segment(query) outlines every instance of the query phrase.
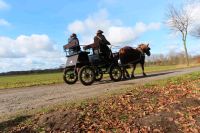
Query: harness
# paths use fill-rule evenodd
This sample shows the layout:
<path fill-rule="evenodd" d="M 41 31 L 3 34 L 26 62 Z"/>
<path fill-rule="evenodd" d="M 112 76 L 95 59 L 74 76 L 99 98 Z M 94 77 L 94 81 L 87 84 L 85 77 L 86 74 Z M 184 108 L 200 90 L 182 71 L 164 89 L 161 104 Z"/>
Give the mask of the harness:
<path fill-rule="evenodd" d="M 145 54 L 142 50 L 142 49 L 138 47 L 139 48 L 135 48 L 139 51 L 140 51 L 142 56 L 145 56 Z"/>

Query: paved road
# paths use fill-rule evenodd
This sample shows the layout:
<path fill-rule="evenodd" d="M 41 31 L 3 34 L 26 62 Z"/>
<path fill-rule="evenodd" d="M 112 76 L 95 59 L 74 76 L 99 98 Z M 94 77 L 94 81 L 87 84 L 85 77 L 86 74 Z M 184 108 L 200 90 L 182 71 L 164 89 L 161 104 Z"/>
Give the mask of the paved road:
<path fill-rule="evenodd" d="M 84 86 L 79 82 L 73 85 L 69 85 L 65 84 L 64 83 L 60 84 L 41 86 L 29 87 L 14 89 L 10 89 L 0 90 L 0 121 L 2 116 L 6 116 L 22 111 L 30 110 L 42 107 L 46 107 L 51 105 L 60 103 L 68 101 L 72 101 L 77 100 L 89 98 L 100 95 L 108 93 L 111 91 L 120 89 L 130 87 L 136 84 L 141 84 L 149 82 L 154 80 L 161 79 L 173 76 L 178 75 L 184 74 L 196 71 L 200 71 L 200 67 L 196 67 L 194 68 L 190 68 L 171 71 L 160 72 L 148 74 L 148 77 L 142 78 L 144 77 L 139 76 L 135 79 L 118 82 L 113 82 L 108 80 L 100 81 L 102 82 L 97 82 L 90 86 Z"/>

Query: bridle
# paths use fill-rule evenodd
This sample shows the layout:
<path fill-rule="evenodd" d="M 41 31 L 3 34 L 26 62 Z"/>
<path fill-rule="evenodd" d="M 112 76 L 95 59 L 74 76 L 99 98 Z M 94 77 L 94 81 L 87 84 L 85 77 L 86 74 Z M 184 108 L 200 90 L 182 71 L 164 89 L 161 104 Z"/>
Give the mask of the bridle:
<path fill-rule="evenodd" d="M 145 54 L 143 50 L 141 50 L 143 49 L 139 47 L 137 48 L 136 49 L 141 52 L 141 56 L 145 56 Z"/>

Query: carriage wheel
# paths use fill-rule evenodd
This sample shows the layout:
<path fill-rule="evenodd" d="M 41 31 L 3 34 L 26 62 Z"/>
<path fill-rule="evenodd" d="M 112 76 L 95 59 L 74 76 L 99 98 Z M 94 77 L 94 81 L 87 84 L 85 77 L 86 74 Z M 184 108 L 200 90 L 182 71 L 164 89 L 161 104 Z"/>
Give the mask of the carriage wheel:
<path fill-rule="evenodd" d="M 74 68 L 66 68 L 64 69 L 63 80 L 68 84 L 72 84 L 76 83 L 76 82 L 78 79 L 78 75 L 76 71 L 75 72 Z"/>
<path fill-rule="evenodd" d="M 110 68 L 110 72 L 109 73 L 111 80 L 116 81 L 114 82 L 120 81 L 122 77 L 122 73 L 121 68 L 117 65 L 112 65 Z"/>
<path fill-rule="evenodd" d="M 97 70 L 95 72 L 95 81 L 100 81 L 103 77 L 103 73 L 101 69 L 102 68 L 97 68 Z"/>
<path fill-rule="evenodd" d="M 95 74 L 94 70 L 90 67 L 89 66 L 85 66 L 81 68 L 78 75 L 79 77 L 79 79 L 83 85 L 91 85 L 95 80 Z"/>

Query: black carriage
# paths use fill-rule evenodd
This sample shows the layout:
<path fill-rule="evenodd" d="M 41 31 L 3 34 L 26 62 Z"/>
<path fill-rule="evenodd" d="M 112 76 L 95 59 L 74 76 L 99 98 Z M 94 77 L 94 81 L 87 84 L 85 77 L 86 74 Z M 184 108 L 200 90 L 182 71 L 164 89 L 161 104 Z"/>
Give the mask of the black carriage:
<path fill-rule="evenodd" d="M 87 51 L 83 51 L 75 52 L 68 49 L 66 51 L 65 49 L 67 59 L 66 66 L 65 66 L 63 78 L 66 83 L 69 84 L 74 84 L 79 79 L 82 84 L 85 85 L 90 85 L 95 81 L 99 81 L 103 78 L 103 74 L 109 74 L 111 80 L 114 81 L 120 81 L 122 76 L 122 72 L 120 67 L 118 63 L 118 59 L 113 58 L 110 60 L 105 60 L 105 59 L 101 52 L 99 52 L 95 53 L 92 49 L 88 49 Z"/>

